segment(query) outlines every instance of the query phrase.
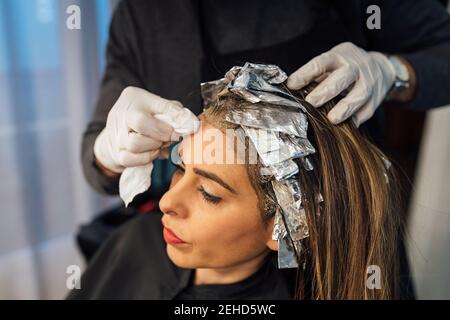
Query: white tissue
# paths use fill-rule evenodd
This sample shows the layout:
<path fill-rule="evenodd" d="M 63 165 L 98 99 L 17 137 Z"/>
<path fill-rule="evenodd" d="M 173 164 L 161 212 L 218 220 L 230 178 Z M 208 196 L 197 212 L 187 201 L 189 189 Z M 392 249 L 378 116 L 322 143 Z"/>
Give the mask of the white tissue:
<path fill-rule="evenodd" d="M 133 200 L 135 196 L 148 190 L 151 184 L 151 173 L 153 169 L 153 162 L 147 165 L 127 168 L 122 172 L 119 183 L 119 191 L 121 199 L 123 200 L 126 207 Z M 200 126 L 200 122 L 196 116 L 187 108 L 183 108 L 182 110 L 174 114 L 175 113 L 156 114 L 155 118 L 172 126 L 174 131 L 170 141 L 177 142 L 183 136 L 191 134 L 197 131 Z"/>
<path fill-rule="evenodd" d="M 119 183 L 119 190 L 121 199 L 123 200 L 126 207 L 133 200 L 135 196 L 141 193 L 146 191 L 150 187 L 151 181 L 151 173 L 153 169 L 153 163 L 143 166 L 134 167 L 126 168 L 122 173 Z"/>

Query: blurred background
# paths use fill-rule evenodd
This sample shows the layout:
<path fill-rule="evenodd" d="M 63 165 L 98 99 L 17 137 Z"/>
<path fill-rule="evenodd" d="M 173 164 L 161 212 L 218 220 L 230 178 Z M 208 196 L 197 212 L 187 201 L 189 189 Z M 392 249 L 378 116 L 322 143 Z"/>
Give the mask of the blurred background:
<path fill-rule="evenodd" d="M 66 291 L 67 265 L 82 264 L 73 238 L 79 225 L 90 220 L 94 214 L 111 205 L 117 200 L 100 196 L 89 187 L 82 174 L 80 158 L 81 137 L 93 109 L 104 63 L 110 16 L 117 1 L 104 0 L 86 1 L 42 0 L 0 0 L 0 240 L 0 299 L 31 299 L 62 298 Z M 67 6 L 77 3 L 82 9 L 81 30 L 70 30 L 66 28 Z"/>
<path fill-rule="evenodd" d="M 83 260 L 76 246 L 75 235 L 80 225 L 89 221 L 100 212 L 119 203 L 118 198 L 101 196 L 89 187 L 82 174 L 80 157 L 81 137 L 95 104 L 97 92 L 105 62 L 105 46 L 107 41 L 109 21 L 117 0 L 0 0 L 0 299 L 59 299 L 67 295 L 66 270 L 69 265 L 83 265 Z M 450 106 L 427 113 L 415 113 L 398 108 L 386 110 L 386 146 L 392 156 L 400 163 L 410 180 L 409 230 L 408 249 L 418 298 L 450 299 L 450 185 Z M 81 30 L 66 29 L 67 7 L 74 4 L 82 8 Z M 439 1 L 447 6 L 448 1 Z"/>

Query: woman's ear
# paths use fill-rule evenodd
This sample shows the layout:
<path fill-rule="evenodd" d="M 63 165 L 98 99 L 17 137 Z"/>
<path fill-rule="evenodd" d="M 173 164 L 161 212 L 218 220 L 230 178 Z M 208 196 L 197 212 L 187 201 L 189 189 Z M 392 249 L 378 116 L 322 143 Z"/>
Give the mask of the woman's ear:
<path fill-rule="evenodd" d="M 267 241 L 266 244 L 269 249 L 274 251 L 278 251 L 278 241 L 272 239 L 272 235 L 274 226 L 274 222 L 275 216 L 274 216 L 270 218 L 271 219 L 267 222 L 266 231 L 266 237 Z"/>

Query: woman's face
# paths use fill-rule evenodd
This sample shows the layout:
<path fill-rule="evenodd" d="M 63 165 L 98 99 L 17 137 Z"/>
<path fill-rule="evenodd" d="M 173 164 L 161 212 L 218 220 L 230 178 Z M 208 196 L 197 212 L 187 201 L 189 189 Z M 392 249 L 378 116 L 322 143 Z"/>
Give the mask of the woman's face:
<path fill-rule="evenodd" d="M 227 143 L 226 134 L 204 121 L 202 117 L 202 126 L 198 132 L 183 139 L 179 146 L 178 151 L 182 162 L 172 178 L 170 188 L 164 195 L 160 201 L 160 209 L 164 214 L 162 220 L 165 227 L 165 236 L 168 256 L 177 265 L 184 268 L 223 268 L 235 266 L 267 253 L 269 248 L 276 250 L 276 242 L 270 239 L 274 221 L 263 222 L 259 208 L 257 195 L 250 182 L 245 164 L 230 163 L 225 161 L 224 149 L 229 157 L 234 158 L 235 149 L 231 143 Z M 167 232 L 168 228 L 184 243 L 178 243 Z M 213 163 L 211 156 L 217 160 Z"/>

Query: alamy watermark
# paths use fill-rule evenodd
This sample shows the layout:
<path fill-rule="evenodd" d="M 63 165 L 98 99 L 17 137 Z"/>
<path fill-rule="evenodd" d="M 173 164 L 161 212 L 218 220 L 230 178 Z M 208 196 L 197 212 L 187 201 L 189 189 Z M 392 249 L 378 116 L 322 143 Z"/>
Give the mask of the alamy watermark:
<path fill-rule="evenodd" d="M 66 278 L 66 285 L 67 289 L 72 290 L 77 289 L 81 289 L 81 268 L 77 265 L 69 265 L 66 269 L 66 274 L 70 275 Z"/>
<path fill-rule="evenodd" d="M 226 129 L 225 132 L 217 128 L 208 128 L 203 130 L 199 130 L 195 135 L 185 138 L 177 148 L 173 148 L 171 154 L 172 163 L 181 164 L 209 164 L 258 164 L 258 154 L 262 162 L 279 163 L 292 158 L 291 155 L 302 148 L 300 140 L 296 141 L 294 137 L 288 140 L 281 138 L 282 133 L 274 131 L 247 128 L 245 133 L 242 128 L 234 129 Z M 248 138 L 248 147 L 247 149 L 245 141 L 246 137 Z"/>
<path fill-rule="evenodd" d="M 372 30 L 377 29 L 377 30 L 381 29 L 381 10 L 379 6 L 375 5 L 371 5 L 367 7 L 366 12 L 369 16 L 366 21 L 366 27 L 370 30 Z"/>
<path fill-rule="evenodd" d="M 381 288 L 381 270 L 379 266 L 377 265 L 371 265 L 367 267 L 367 272 L 366 270 L 367 275 L 366 284 L 367 289 L 373 290 L 376 289 L 380 290 Z"/>
<path fill-rule="evenodd" d="M 66 20 L 66 25 L 67 29 L 72 30 L 80 30 L 81 28 L 81 10 L 79 6 L 77 5 L 71 5 L 67 7 L 66 12 L 68 16 Z"/>

